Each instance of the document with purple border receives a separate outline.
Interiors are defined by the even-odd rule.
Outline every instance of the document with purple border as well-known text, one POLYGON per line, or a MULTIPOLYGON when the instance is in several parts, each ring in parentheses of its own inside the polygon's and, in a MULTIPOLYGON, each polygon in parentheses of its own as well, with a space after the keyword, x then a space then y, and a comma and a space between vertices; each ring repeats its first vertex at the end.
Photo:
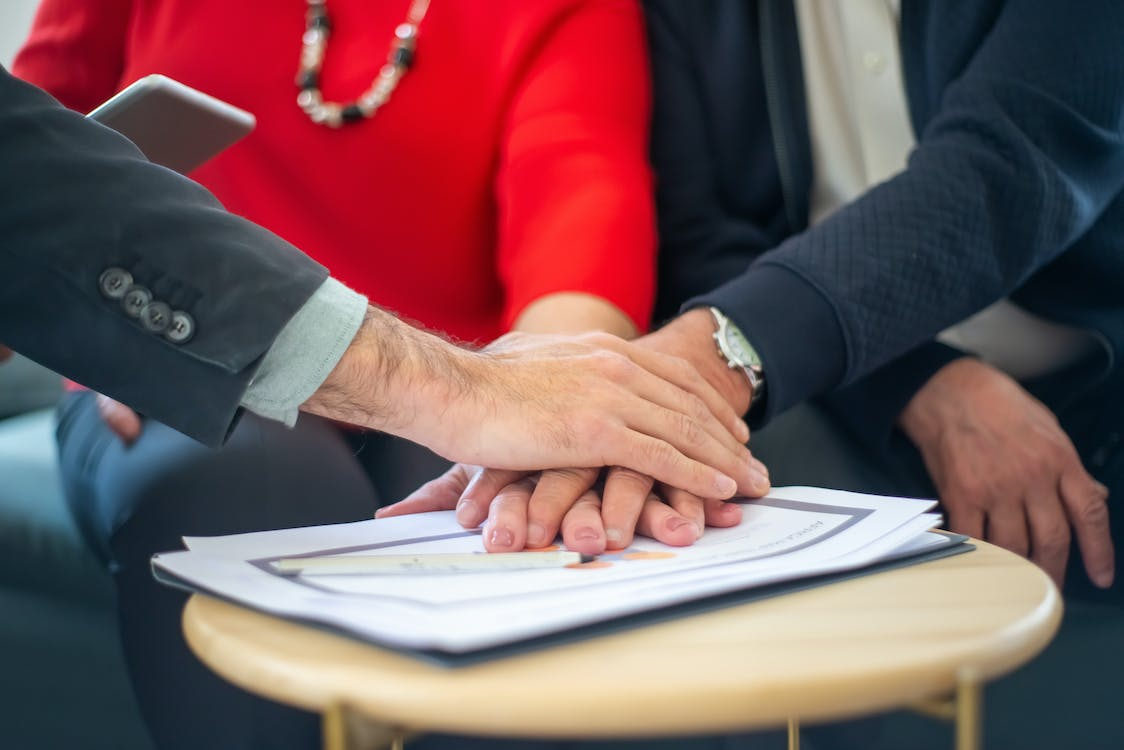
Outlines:
POLYGON ((875 496, 807 487, 784 487, 758 500, 744 500, 743 523, 730 529, 709 529, 692 547, 671 547, 640 537, 629 548, 600 556, 596 561, 566 567, 511 570, 334 575, 310 573, 283 576, 275 565, 279 559, 310 556, 426 555, 436 553, 484 553, 480 532, 461 528, 450 511, 344 524, 185 540, 187 550, 156 555, 152 563, 160 577, 276 615, 323 624, 390 647, 464 653, 566 631, 573 628, 708 597, 827 574, 861 569, 891 558, 920 553, 954 543, 948 536, 931 532, 941 519, 931 511, 936 501, 875 496))

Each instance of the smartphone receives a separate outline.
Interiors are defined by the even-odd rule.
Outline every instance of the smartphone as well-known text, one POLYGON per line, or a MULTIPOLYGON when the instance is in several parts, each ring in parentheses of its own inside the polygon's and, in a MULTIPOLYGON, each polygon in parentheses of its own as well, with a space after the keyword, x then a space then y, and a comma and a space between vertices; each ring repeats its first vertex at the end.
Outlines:
POLYGON ((89 113, 88 117, 116 130, 136 144, 149 160, 185 175, 250 133, 256 124, 254 116, 250 113, 163 75, 149 75, 133 83, 89 113))

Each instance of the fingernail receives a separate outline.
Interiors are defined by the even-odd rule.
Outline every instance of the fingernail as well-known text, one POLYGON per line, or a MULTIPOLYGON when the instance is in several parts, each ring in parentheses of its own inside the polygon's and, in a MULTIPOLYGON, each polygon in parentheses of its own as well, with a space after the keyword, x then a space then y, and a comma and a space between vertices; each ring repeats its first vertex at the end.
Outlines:
POLYGON ((617 528, 606 528, 606 539, 609 544, 619 544, 624 538, 623 532, 617 528))
POLYGON ((724 498, 733 496, 737 490, 737 483, 732 477, 721 474, 717 476, 714 486, 717 493, 717 497, 724 498))
POLYGON ((471 521, 475 504, 473 501, 467 498, 461 498, 458 502, 455 512, 456 520, 463 525, 471 521))
POLYGON ((597 540, 599 536, 598 532, 593 527, 580 527, 574 534, 574 538, 579 541, 588 541, 597 540))
POLYGON ((747 442, 750 437, 750 431, 748 426, 743 420, 738 420, 736 423, 736 427, 735 436, 743 443, 747 442))
POLYGON ((1106 589, 1112 586, 1114 579, 1114 571, 1110 569, 1106 570, 1103 570, 1091 576, 1094 582, 1099 588, 1106 589))
POLYGON ((765 494, 770 488, 770 482, 768 476, 755 468, 757 467, 751 467, 750 473, 751 485, 755 492, 765 494))
POLYGON ((667 521, 667 526, 670 531, 677 531, 685 527, 689 527, 694 533, 694 538, 697 540, 701 535, 701 531, 698 526, 698 525, 684 518, 672 518, 667 521))
POLYGON ((545 547, 549 540, 545 538, 546 534, 545 529, 540 523, 529 523, 527 530, 527 542, 529 547, 545 547))
POLYGON ((492 529, 489 538, 492 547, 508 548, 512 547, 514 543, 514 536, 512 531, 506 527, 499 526, 492 529))

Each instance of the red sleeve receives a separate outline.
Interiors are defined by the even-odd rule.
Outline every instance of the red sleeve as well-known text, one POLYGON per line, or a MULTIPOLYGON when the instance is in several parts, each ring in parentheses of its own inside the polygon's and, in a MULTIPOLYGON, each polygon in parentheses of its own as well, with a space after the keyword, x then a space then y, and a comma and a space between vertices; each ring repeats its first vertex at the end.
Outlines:
POLYGON ((527 304, 548 293, 580 291, 603 298, 623 310, 643 332, 648 326, 655 286, 655 236, 651 176, 647 156, 650 109, 650 89, 643 21, 639 6, 629 0, 601 0, 571 4, 546 32, 519 79, 506 116, 496 191, 500 211, 498 268, 508 295, 504 323, 509 326, 527 304))
POLYGON ((67 107, 87 113, 117 91, 124 64, 126 39, 131 0, 42 0, 35 17, 29 37, 13 63, 12 73, 48 91, 67 107))

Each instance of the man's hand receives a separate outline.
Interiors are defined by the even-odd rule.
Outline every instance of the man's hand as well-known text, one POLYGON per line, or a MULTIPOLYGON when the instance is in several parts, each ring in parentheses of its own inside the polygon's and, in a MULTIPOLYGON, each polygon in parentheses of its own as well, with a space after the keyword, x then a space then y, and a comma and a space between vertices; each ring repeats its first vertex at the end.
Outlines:
POLYGON ((911 399, 898 422, 920 451, 946 511, 950 530, 988 540, 1037 562, 1061 587, 1069 553, 1071 529, 1076 535, 1086 569, 1095 585, 1110 587, 1114 572, 1114 553, 1108 524, 1107 489, 1086 472, 1073 446, 1052 413, 1005 374, 972 358, 963 358, 945 366, 911 399))
POLYGON ((749 407, 752 396, 752 389, 744 372, 730 368, 720 354, 713 336, 716 329, 714 319, 708 310, 700 308, 688 311, 661 328, 637 340, 636 344, 651 350, 686 360, 711 386, 715 388, 738 415, 744 415, 749 407))
POLYGON ((2 363, 10 358, 13 354, 12 350, 0 344, 0 363, 2 363))
POLYGON ((752 482, 748 449, 742 444, 749 432, 720 394, 681 359, 648 350, 607 334, 559 337, 510 334, 480 352, 464 351, 373 308, 358 336, 322 388, 303 408, 315 413, 387 431, 418 442, 453 460, 508 469, 625 466, 707 498, 728 498, 752 482))
MULTIPOLYGON (((562 469, 544 472, 536 477, 525 473, 457 467, 441 478, 419 489, 403 502, 380 511, 378 517, 456 507, 458 521, 469 529, 485 523, 485 547, 493 552, 550 545, 560 531, 567 546, 590 554, 629 546, 636 532, 676 546, 694 543, 708 526, 728 527, 741 521, 741 509, 738 505, 700 497, 675 486, 675 479, 660 485, 649 475, 619 466, 608 469, 600 494, 592 490, 601 473, 595 469, 562 469)), ((705 309, 688 312, 664 328, 637 341, 637 345, 687 360, 738 414, 747 410, 752 392, 745 374, 730 369, 719 355, 712 336, 715 329, 713 318, 705 309)), ((762 463, 748 455, 749 483, 739 483, 739 494, 759 497, 769 490, 768 472, 762 463)))

